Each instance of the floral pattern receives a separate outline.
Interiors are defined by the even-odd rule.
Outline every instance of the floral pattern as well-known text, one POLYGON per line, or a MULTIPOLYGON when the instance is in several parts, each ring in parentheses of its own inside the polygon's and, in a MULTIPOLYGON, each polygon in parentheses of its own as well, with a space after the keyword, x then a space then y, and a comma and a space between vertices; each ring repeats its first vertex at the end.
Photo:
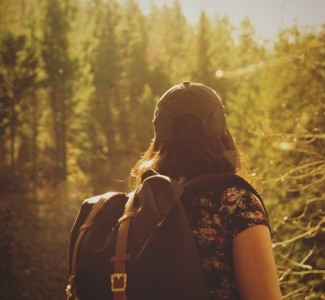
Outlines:
POLYGON ((213 190, 206 192, 184 201, 184 206, 187 213, 192 230, 195 242, 196 242, 209 288, 211 299, 225 299, 229 300, 236 299, 240 299, 237 291, 232 264, 232 238, 248 227, 260 224, 269 225, 264 209, 259 199, 252 193, 247 190, 232 187, 227 189, 220 195, 217 190, 213 190))

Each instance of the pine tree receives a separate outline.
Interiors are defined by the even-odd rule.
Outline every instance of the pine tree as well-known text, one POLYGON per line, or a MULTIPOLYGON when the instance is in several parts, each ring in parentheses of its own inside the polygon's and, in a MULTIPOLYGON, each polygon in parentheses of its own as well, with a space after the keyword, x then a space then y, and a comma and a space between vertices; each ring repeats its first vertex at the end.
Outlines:
POLYGON ((215 74, 214 66, 211 60, 211 26, 210 21, 206 15, 205 11, 201 11, 199 22, 197 26, 195 50, 195 64, 192 76, 193 80, 197 82, 201 82, 211 86, 215 80, 215 74))
POLYGON ((55 183, 67 181, 67 135, 69 114, 68 116, 69 99, 71 98, 71 81, 73 77, 74 63, 70 57, 69 50, 68 33, 70 28, 67 11, 68 7, 66 1, 47 0, 46 7, 46 13, 44 23, 44 36, 42 56, 43 56, 45 74, 46 78, 45 83, 52 114, 52 127, 54 146, 52 155, 54 161, 52 178, 55 183))
POLYGON ((22 35, 18 36, 8 33, 1 42, 2 46, 0 50, 0 60, 2 67, 0 71, 0 112, 1 116, 0 120, 0 141, 1 161, 0 165, 6 172, 2 175, 9 176, 15 180, 15 177, 19 175, 18 173, 24 174, 24 165, 18 165, 19 154, 27 149, 22 146, 23 137, 22 126, 26 98, 31 90, 36 87, 36 68, 38 63, 35 55, 35 51, 27 45, 26 36, 22 35), (22 173, 17 171, 22 169, 22 173))
POLYGON ((119 48, 121 51, 121 66, 123 71, 123 75, 119 84, 119 94, 121 101, 119 107, 120 114, 118 127, 120 138, 119 152, 128 154, 131 160, 125 167, 129 169, 137 156, 139 155, 139 143, 142 138, 142 132, 147 129, 139 128, 139 118, 146 118, 139 109, 140 102, 139 98, 143 95, 145 85, 148 78, 148 70, 146 54, 147 50, 147 38, 146 21, 137 3, 133 0, 128 0, 123 8, 122 20, 119 24, 119 32, 123 32, 119 40, 119 48))

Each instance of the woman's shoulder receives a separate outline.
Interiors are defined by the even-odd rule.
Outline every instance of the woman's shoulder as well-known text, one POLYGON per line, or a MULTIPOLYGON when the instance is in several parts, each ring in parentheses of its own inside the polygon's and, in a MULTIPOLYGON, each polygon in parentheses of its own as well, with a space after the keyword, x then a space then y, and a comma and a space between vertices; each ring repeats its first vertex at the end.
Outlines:
POLYGON ((198 194, 191 198, 191 207, 197 211, 203 210, 210 214, 215 218, 217 217, 225 223, 229 224, 232 228, 233 234, 237 234, 247 228, 256 225, 263 224, 270 227, 266 210, 260 196, 249 189, 245 187, 236 185, 231 185, 221 189, 220 186, 213 186, 203 192, 198 194))
POLYGON ((250 227, 256 225, 265 225, 270 228, 269 222, 266 210, 262 201, 262 199, 253 192, 245 188, 233 186, 234 187, 228 187, 222 194, 220 201, 220 213, 226 213, 230 216, 233 230, 233 234, 237 234, 250 227))
POLYGON ((236 207, 242 205, 251 203, 259 206, 263 209, 264 209, 261 197, 257 194, 250 190, 245 187, 239 186, 230 186, 226 188, 225 188, 221 194, 220 201, 224 204, 230 206, 234 206, 236 207))

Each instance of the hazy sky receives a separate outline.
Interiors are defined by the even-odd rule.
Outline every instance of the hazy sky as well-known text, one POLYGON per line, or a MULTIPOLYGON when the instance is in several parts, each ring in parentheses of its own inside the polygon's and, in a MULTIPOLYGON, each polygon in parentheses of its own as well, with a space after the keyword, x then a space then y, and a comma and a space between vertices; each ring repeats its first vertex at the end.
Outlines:
MULTIPOLYGON (((269 38, 276 34, 280 28, 292 26, 296 20, 299 26, 311 25, 320 28, 321 24, 325 24, 325 0, 180 0, 184 14, 191 23, 197 22, 202 8, 211 16, 219 14, 227 13, 234 25, 238 25, 244 16, 248 15, 255 27, 257 36, 269 38)), ((164 3, 171 4, 174 0, 137 0, 145 13, 149 11, 151 1, 155 1, 158 6, 162 6, 164 3)))

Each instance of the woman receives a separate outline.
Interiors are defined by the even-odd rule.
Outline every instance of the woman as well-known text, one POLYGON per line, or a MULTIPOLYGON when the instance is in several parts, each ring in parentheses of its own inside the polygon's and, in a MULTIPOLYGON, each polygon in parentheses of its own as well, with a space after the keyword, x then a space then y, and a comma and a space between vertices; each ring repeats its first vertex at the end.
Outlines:
MULTIPOLYGON (((208 288, 212 299, 219 299, 272 300, 281 299, 281 295, 273 256, 269 225, 266 213, 262 204, 255 194, 246 189, 235 186, 229 187, 220 194, 218 188, 213 186, 203 193, 192 196, 183 203, 188 216, 192 231, 200 256, 205 275, 208 288)), ((229 131, 226 119, 224 106, 216 92, 203 84, 184 82, 171 88, 162 96, 158 103, 155 111, 153 123, 155 136, 152 143, 140 160, 132 170, 132 178, 136 186, 140 184, 142 175, 149 169, 153 169, 161 174, 169 176, 179 181, 183 181, 198 175, 208 173, 226 173, 237 174, 242 171, 240 155, 236 144, 229 131)))

